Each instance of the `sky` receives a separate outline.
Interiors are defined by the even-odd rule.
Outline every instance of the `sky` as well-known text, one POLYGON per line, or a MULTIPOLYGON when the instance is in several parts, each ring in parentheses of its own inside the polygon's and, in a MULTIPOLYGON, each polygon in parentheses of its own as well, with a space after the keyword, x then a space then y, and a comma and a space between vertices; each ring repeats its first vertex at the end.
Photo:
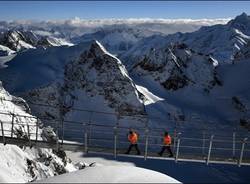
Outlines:
POLYGON ((134 18, 156 18, 177 19, 181 18, 196 19, 210 18, 208 19, 219 18, 232 18, 244 12, 250 15, 250 1, 177 1, 106 1, 54 1, 22 1, 24 2, 16 1, 0 1, 0 20, 47 20, 70 19, 76 17, 83 19, 106 19, 115 18, 119 19, 134 18))

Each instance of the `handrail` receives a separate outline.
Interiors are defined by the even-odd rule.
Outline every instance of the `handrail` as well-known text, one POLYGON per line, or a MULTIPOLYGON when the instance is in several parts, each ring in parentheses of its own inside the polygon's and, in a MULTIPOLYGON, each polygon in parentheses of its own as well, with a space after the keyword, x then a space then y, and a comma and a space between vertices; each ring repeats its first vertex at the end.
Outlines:
MULTIPOLYGON (((104 150, 106 145, 113 147, 113 152, 115 159, 119 149, 123 146, 128 144, 127 137, 126 135, 129 128, 135 128, 140 134, 138 143, 140 148, 144 150, 144 159, 147 160, 148 155, 153 154, 150 151, 162 146, 163 135, 159 135, 159 132, 163 132, 165 128, 158 128, 150 127, 148 123, 149 119, 144 123, 133 125, 132 124, 127 126, 121 125, 121 115, 114 113, 105 113, 115 115, 116 118, 114 123, 113 120, 102 122, 104 121, 98 122, 93 120, 93 113, 103 113, 103 112, 80 109, 83 111, 89 112, 90 116, 88 120, 80 121, 76 121, 60 119, 40 118, 31 115, 19 114, 8 112, 0 112, 0 114, 12 116, 12 121, 8 122, 4 122, 0 121, 1 123, 2 141, 5 143, 9 141, 9 136, 17 141, 19 140, 26 141, 31 146, 34 140, 37 145, 38 137, 43 133, 39 133, 38 129, 41 125, 41 120, 54 127, 57 135, 56 142, 56 149, 58 149, 62 146, 68 144, 66 140, 76 140, 80 143, 77 145, 84 145, 85 155, 95 145, 100 145, 104 150), (27 138, 20 139, 13 135, 16 126, 22 126, 22 127, 27 138), (64 133, 75 133, 81 137, 70 137, 64 133), (21 117, 29 119, 31 123, 23 123, 21 117), (13 122, 16 117, 19 121, 15 123, 13 122), (4 124, 12 126, 5 128, 4 124), (110 131, 106 130, 103 128, 110 129, 110 131), (98 137, 100 135, 103 137, 98 137)), ((190 136, 193 134, 186 134, 182 131, 182 127, 176 124, 175 128, 170 129, 169 134, 173 135, 174 145, 175 161, 178 162, 179 158, 185 156, 187 150, 192 149, 193 150, 193 155, 198 154, 202 157, 206 157, 205 163, 209 164, 217 152, 223 155, 223 150, 235 157, 240 152, 239 162, 238 165, 241 166, 245 152, 249 152, 250 151, 247 147, 247 138, 241 135, 235 130, 232 132, 232 136, 216 135, 211 135, 210 129, 200 128, 201 132, 196 132, 195 138, 190 136), (240 145, 242 149, 238 149, 240 145)), ((180 121, 167 119, 167 121, 182 122, 180 121)))

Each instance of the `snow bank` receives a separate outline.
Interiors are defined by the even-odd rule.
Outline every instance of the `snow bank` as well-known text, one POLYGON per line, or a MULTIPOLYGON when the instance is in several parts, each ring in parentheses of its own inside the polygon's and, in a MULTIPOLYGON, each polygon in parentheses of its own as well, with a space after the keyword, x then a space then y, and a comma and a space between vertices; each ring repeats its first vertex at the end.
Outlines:
POLYGON ((180 183, 180 182, 164 174, 154 171, 137 167, 123 166, 97 166, 95 167, 89 167, 83 170, 78 171, 46 179, 47 180, 36 181, 39 183, 62 183, 60 182, 67 183, 180 183))

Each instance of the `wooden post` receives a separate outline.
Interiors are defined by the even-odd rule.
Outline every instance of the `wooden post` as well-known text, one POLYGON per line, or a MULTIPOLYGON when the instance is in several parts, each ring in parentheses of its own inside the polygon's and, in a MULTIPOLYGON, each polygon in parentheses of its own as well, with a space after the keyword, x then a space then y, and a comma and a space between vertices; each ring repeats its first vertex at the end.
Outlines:
POLYGON ((4 122, 0 121, 1 122, 2 136, 3 142, 5 146, 6 144, 6 142, 4 132, 3 123, 4 122))
POLYGON ((248 138, 244 138, 244 139, 242 143, 241 151, 238 165, 240 167, 242 162, 244 150, 246 142, 248 138))
POLYGON ((208 153, 208 154, 206 162, 207 166, 209 163, 211 154, 212 144, 214 136, 215 135, 211 135, 210 140, 209 148, 208 153))
POLYGON ((178 133, 177 147, 175 159, 176 164, 177 163, 179 154, 180 141, 180 137, 181 133, 178 133))

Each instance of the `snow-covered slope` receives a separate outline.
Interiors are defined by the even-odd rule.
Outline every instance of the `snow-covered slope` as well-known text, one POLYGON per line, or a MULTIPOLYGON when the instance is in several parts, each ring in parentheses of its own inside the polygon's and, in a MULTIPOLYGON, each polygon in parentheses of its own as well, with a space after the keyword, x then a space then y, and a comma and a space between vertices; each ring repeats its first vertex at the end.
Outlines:
POLYGON ((202 27, 198 30, 190 33, 177 33, 170 35, 164 36, 153 36, 143 39, 133 46, 128 52, 124 53, 121 57, 125 62, 126 66, 130 67, 131 64, 135 63, 144 55, 150 52, 150 49, 155 48, 163 47, 172 43, 184 43, 188 45, 192 49, 198 52, 205 54, 210 54, 221 63, 231 63, 234 56, 240 49, 245 47, 250 38, 249 30, 250 28, 250 19, 248 15, 244 13, 235 18, 224 25, 220 24, 211 26, 206 26, 202 27))
MULTIPOLYGON (((39 117, 43 117, 51 119, 59 119, 63 117, 66 120, 79 122, 89 119, 89 113, 85 112, 78 112, 74 109, 82 109, 96 111, 108 112, 121 115, 140 115, 145 114, 144 105, 141 96, 134 83, 129 76, 125 68, 119 59, 112 55, 97 41, 89 43, 82 43, 76 46, 55 48, 30 50, 20 54, 9 63, 7 68, 3 69, 0 74, 0 78, 4 81, 4 85, 11 91, 20 95, 29 102, 33 113, 39 117), (40 104, 47 104, 54 107, 39 106, 31 103, 40 104)), ((103 114, 95 114, 94 117, 102 122, 114 125, 116 116, 115 115, 103 117, 103 114)), ((79 123, 79 130, 84 128, 79 123)))
POLYGON ((65 66, 64 75, 60 77, 60 82, 51 80, 51 83, 45 86, 36 87, 32 89, 23 92, 22 94, 24 98, 34 103, 47 104, 59 107, 57 108, 53 108, 33 106, 31 105, 33 111, 40 116, 47 116, 55 118, 59 118, 61 105, 64 104, 65 111, 63 117, 67 119, 78 121, 87 117, 83 114, 78 114, 72 109, 86 109, 90 110, 117 113, 121 115, 128 115, 144 114, 144 107, 135 85, 128 75, 126 70, 119 59, 118 59, 106 51, 104 47, 99 42, 94 41, 89 48, 81 54, 79 58, 75 58, 72 62, 68 62, 65 66))
POLYGON ((33 49, 37 47, 41 47, 46 48, 54 46, 64 46, 62 45, 72 46, 73 44, 67 41, 63 38, 49 32, 47 34, 39 32, 35 32, 31 30, 27 30, 27 31, 20 29, 21 30, 15 29, 11 30, 8 30, 1 33, 0 34, 0 44, 11 49, 15 51, 20 51, 29 49, 33 49))
POLYGON ((62 81, 64 74, 64 68, 67 63, 79 57, 79 56, 84 50, 89 48, 90 43, 82 43, 75 46, 69 47, 65 46, 57 47, 51 47, 46 49, 40 48, 35 49, 31 49, 25 52, 19 53, 16 57, 6 64, 9 67, 2 69, 0 73, 0 77, 6 89, 11 93, 18 93, 36 88, 38 87, 45 86, 57 80, 62 81))
POLYGON ((219 82, 216 77, 214 69, 218 64, 211 56, 207 56, 197 53, 190 49, 184 44, 176 44, 166 48, 156 49, 158 50, 152 49, 141 61, 136 64, 131 72, 136 74, 145 76, 149 75, 156 81, 157 81, 168 90, 177 90, 186 86, 192 86, 206 90, 210 89, 219 82))
POLYGON ((5 46, 1 45, 0 46, 0 57, 3 56, 7 56, 15 53, 16 52, 12 50, 5 46))
MULTIPOLYGON (((238 57, 233 60, 235 64, 231 65, 218 65, 218 61, 211 56, 198 53, 189 48, 184 44, 176 44, 169 47, 154 49, 139 62, 131 69, 131 76, 137 85, 143 86, 158 98, 165 99, 146 105, 146 112, 151 116, 161 118, 164 122, 164 117, 169 116, 174 119, 186 120, 190 122, 182 125, 187 128, 194 128, 208 127, 213 128, 217 127, 217 130, 224 128, 232 129, 238 127, 237 129, 240 130, 249 126, 249 75, 249 47, 245 47, 238 55, 238 57), (195 119, 191 119, 194 115, 195 119), (202 123, 198 120, 201 119, 202 123)), ((167 126, 173 126, 170 121, 167 126)))
POLYGON ((105 49, 106 48, 112 53, 117 55, 125 52, 131 48, 136 43, 143 38, 150 36, 154 34, 160 34, 159 32, 155 32, 147 30, 139 29, 137 29, 131 26, 123 25, 114 25, 110 26, 107 26, 98 30, 98 31, 93 33, 85 34, 82 37, 76 38, 75 42, 88 41, 97 40, 104 45, 105 49))
POLYGON ((90 167, 81 171, 74 172, 67 174, 51 178, 45 180, 37 181, 40 183, 56 183, 60 182, 69 183, 124 183, 180 183, 180 182, 171 177, 161 173, 147 169, 139 168, 140 167, 120 166, 98 166, 94 168, 90 167))
MULTIPOLYGON (((57 156, 57 152, 51 149, 45 149, 33 147, 32 148, 23 146, 6 145, 0 144, 0 182, 26 182, 49 177, 60 174, 77 170, 74 166, 68 162, 67 158, 61 158, 57 156)), ((4 124, 5 136, 10 136, 11 124, 12 118, 11 113, 18 115, 28 116, 24 117, 17 116, 14 120, 14 132, 13 137, 27 138, 28 133, 27 126, 28 124, 30 127, 30 132, 32 137, 34 138, 36 129, 34 125, 36 125, 37 119, 33 116, 29 114, 30 110, 26 102, 22 99, 11 95, 3 88, 0 82, 0 113, 0 119, 4 124)), ((38 124, 41 124, 38 130, 39 135, 37 140, 48 139, 49 131, 53 133, 52 129, 48 127, 42 127, 40 120, 39 120, 38 124)))
POLYGON ((0 34, 0 44, 6 46, 15 51, 19 51, 25 49, 30 49, 35 47, 30 43, 29 42, 25 36, 21 31, 16 30, 10 31, 12 30, 0 34))

